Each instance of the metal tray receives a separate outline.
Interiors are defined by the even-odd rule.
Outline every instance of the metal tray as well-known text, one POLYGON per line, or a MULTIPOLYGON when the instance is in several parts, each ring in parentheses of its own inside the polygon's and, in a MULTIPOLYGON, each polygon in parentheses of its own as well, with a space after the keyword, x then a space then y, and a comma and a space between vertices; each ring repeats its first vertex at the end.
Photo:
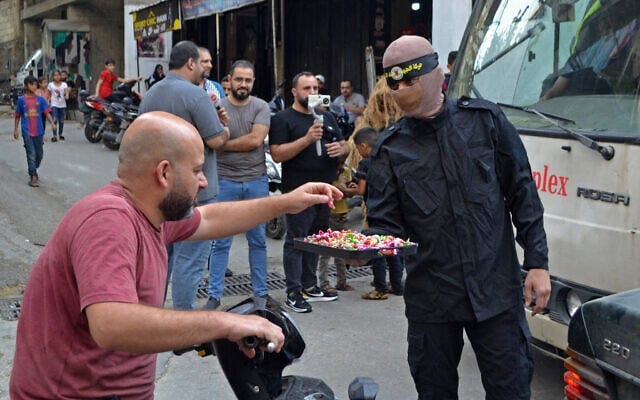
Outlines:
POLYGON ((410 255, 416 253, 418 245, 415 244, 403 247, 394 248, 359 250, 347 250, 326 246, 305 242, 303 238, 294 238, 294 248, 305 251, 327 256, 335 257, 344 259, 359 260, 365 260, 387 256, 384 254, 380 254, 380 250, 387 250, 396 249, 396 255, 410 255))

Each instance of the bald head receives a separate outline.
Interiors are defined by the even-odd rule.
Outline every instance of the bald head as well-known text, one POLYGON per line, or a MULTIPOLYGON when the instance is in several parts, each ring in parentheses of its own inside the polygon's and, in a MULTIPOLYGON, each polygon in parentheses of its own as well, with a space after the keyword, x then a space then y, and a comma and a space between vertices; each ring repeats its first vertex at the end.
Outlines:
POLYGON ((407 61, 412 60, 425 55, 434 53, 434 49, 429 41, 423 37, 411 35, 405 35, 392 42, 386 50, 383 56, 383 66, 384 68, 407 61))
POLYGON ((204 157, 204 145, 195 127, 184 120, 172 114, 158 111, 141 114, 128 128, 120 147, 119 155, 118 178, 125 179, 145 174, 154 169, 158 162, 166 160, 175 165, 179 164, 184 161, 186 157, 197 155, 204 157))

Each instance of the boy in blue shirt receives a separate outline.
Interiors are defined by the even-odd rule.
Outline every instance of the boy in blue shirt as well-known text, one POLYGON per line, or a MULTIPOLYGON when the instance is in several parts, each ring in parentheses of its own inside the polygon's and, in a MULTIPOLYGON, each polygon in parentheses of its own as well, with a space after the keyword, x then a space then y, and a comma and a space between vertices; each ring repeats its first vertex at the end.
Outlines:
POLYGON ((24 86, 25 94, 18 98, 15 114, 14 139, 18 140, 19 134, 18 126, 21 125, 21 131, 27 158, 28 170, 30 178, 29 186, 34 187, 39 187, 37 168, 39 167, 43 157, 43 143, 44 131, 43 114, 48 119, 55 133, 56 125, 51 115, 51 108, 45 99, 35 93, 38 82, 37 78, 29 76, 24 79, 24 86))

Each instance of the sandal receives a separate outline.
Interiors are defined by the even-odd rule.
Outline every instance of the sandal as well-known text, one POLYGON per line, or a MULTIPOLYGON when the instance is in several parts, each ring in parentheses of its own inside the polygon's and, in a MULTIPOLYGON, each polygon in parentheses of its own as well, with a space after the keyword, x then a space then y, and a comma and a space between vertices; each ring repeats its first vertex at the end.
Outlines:
POLYGON ((390 284, 388 284, 387 291, 389 293, 398 296, 402 296, 404 291, 404 290, 402 287, 396 288, 390 284))
POLYGON ((336 284, 335 289, 339 290, 340 291, 353 291, 354 289, 352 286, 345 282, 341 282, 336 284))
POLYGON ((388 298, 387 294, 378 292, 375 290, 371 290, 373 291, 363 294, 361 297, 366 300, 384 300, 388 298))
POLYGON ((320 286, 320 288, 324 291, 330 294, 337 294, 337 292, 336 288, 333 287, 328 284, 325 284, 320 286))

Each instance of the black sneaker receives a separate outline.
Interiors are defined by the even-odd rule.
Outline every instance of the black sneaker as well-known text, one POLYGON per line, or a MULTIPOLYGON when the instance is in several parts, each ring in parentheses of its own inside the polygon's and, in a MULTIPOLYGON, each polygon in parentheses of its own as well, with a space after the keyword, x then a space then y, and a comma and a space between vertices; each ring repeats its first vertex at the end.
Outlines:
POLYGON ((285 305, 290 309, 295 312, 300 313, 308 313, 312 311, 312 308, 304 298, 300 292, 293 292, 288 294, 286 300, 285 305))
POLYGON ((209 297, 208 300, 203 309, 206 310, 215 310, 219 308, 220 304, 220 300, 214 297, 209 297))
POLYGON ((56 136, 53 136, 51 140, 51 142, 57 142, 58 140, 56 136))
POLYGON ((233 272, 231 270, 227 269, 225 271, 225 277, 231 277, 233 276, 233 272))
POLYGON ((302 290, 302 295, 307 302, 322 302, 333 301, 338 299, 337 293, 330 293, 326 291, 321 289, 317 285, 307 289, 302 290))
POLYGON ((61 135, 59 135, 59 140, 61 141, 65 141, 65 137, 61 135))

